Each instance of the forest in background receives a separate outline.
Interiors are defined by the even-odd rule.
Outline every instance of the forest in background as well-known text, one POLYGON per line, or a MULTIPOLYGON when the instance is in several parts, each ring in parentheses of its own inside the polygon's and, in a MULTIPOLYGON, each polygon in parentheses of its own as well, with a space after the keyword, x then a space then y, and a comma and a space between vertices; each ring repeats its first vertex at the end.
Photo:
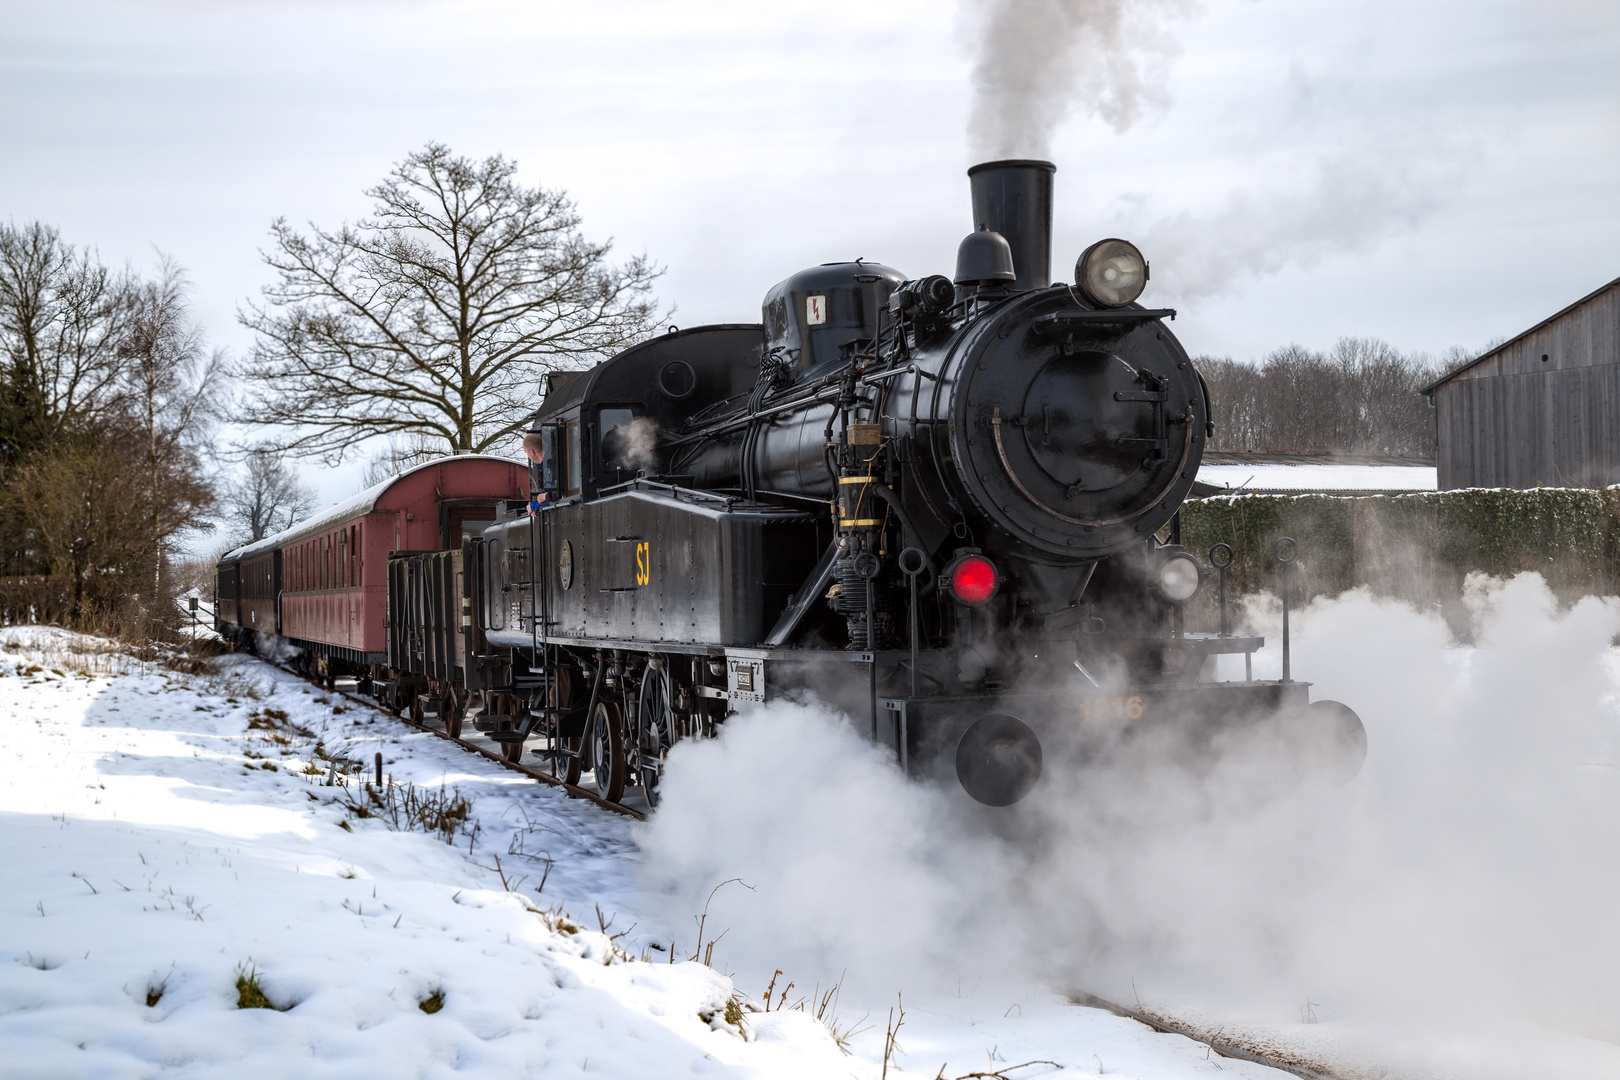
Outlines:
POLYGON ((1478 354, 1457 346, 1438 357, 1421 353, 1402 353, 1379 339, 1345 337, 1324 353, 1293 344, 1274 350, 1256 363, 1206 356, 1194 359, 1209 385, 1215 433, 1207 448, 1212 451, 1255 452, 1315 451, 1432 457, 1436 444, 1434 411, 1420 389, 1478 354))

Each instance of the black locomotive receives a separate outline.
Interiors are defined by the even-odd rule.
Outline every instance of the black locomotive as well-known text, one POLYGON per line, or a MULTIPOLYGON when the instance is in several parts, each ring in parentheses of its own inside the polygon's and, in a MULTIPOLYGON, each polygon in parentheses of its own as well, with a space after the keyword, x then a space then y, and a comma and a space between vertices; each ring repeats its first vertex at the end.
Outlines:
MULTIPOLYGON (((576 782, 587 767, 610 800, 637 786, 654 804, 665 757, 677 739, 706 734, 741 705, 808 689, 848 710, 912 772, 951 771, 979 802, 1013 804, 1037 784, 1045 740, 1139 725, 1175 725, 1195 740, 1232 723, 1284 723, 1345 779, 1359 767, 1366 740, 1355 714, 1334 702, 1308 707, 1306 682, 1200 680, 1213 653, 1253 653, 1261 638, 1183 632, 1181 613, 1204 577, 1198 560, 1175 543, 1174 516, 1191 489, 1211 425, 1207 386, 1166 323, 1176 313, 1138 305, 1149 267, 1132 244, 1109 238, 1080 255, 1074 285, 1050 282, 1051 163, 999 160, 969 170, 975 230, 961 242, 955 276, 914 279, 870 261, 831 263, 796 273, 766 294, 762 323, 673 330, 583 372, 551 375, 527 440, 535 498, 528 512, 515 507, 459 553, 466 626, 438 652, 456 652, 457 681, 476 693, 466 714, 518 753, 529 737, 549 771, 576 782)), ((400 671, 411 671, 409 612, 454 619, 451 574, 400 565, 391 609, 400 671), (411 575, 440 582, 441 604, 406 603, 411 575)))

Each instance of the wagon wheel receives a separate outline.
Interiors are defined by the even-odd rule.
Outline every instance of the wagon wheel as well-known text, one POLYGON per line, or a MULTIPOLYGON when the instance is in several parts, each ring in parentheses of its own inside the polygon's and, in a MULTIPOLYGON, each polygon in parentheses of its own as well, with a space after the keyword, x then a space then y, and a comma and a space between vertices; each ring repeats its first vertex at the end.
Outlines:
POLYGON ((638 779, 650 807, 657 806, 665 755, 674 742, 675 730, 670 678, 666 664, 656 659, 645 668, 639 697, 637 732, 638 742, 637 753, 638 779))
MULTIPOLYGON (((499 723, 498 731, 505 733, 515 733, 522 723, 518 716, 523 707, 523 699, 511 695, 503 694, 498 696, 499 705, 497 711, 507 717, 499 723)), ((502 759, 515 763, 521 760, 524 746, 523 741, 508 741, 500 743, 502 759)))
POLYGON ((593 775, 602 798, 617 803, 622 797, 626 781, 625 743, 622 710, 616 702, 603 700, 598 703, 591 719, 592 743, 591 747, 593 775))
POLYGON ((467 701, 465 691, 452 687, 445 696, 442 712, 445 732, 452 738, 460 739, 467 701))
MULTIPOLYGON (((561 734, 562 720, 559 712, 548 712, 544 722, 545 747, 540 751, 542 768, 549 774, 571 785, 577 785, 581 778, 583 767, 581 752, 584 734, 566 738, 561 734)), ((576 692, 573 670, 567 667, 553 668, 553 680, 547 692, 548 709, 566 711, 574 703, 576 692)))

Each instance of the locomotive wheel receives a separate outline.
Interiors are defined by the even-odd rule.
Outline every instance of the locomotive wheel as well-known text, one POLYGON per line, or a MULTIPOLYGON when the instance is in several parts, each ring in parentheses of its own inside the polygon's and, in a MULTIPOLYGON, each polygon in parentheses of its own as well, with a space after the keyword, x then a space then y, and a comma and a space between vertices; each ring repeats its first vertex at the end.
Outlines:
POLYGON ((667 664, 648 663, 642 681, 638 704, 637 755, 638 779, 650 807, 657 806, 665 755, 673 743, 675 731, 670 680, 667 664))
POLYGON ((501 742, 501 754, 504 760, 515 763, 520 761, 523 753, 524 743, 516 741, 501 742))
POLYGON ((559 725, 555 720, 547 720, 546 746, 538 751, 542 769, 549 774, 571 785, 577 785, 582 777, 583 763, 580 752, 583 735, 565 739, 557 732, 559 725))
POLYGON ((600 795, 608 801, 617 802, 622 798, 626 781, 626 762, 622 710, 616 702, 599 701, 592 719, 592 770, 600 795))

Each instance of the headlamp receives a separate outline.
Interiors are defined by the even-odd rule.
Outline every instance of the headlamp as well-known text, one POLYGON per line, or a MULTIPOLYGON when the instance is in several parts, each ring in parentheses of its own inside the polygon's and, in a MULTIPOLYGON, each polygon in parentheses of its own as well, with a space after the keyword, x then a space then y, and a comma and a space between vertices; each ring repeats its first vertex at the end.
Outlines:
POLYGON ((1190 601, 1200 590, 1202 579, 1202 572, 1197 562, 1191 555, 1184 552, 1177 552, 1166 558, 1160 566, 1158 574, 1158 588, 1166 600, 1173 604, 1182 605, 1190 601))
POLYGON ((1076 264, 1076 284, 1088 298, 1104 307, 1118 307, 1132 302, 1140 296, 1149 278, 1149 267, 1139 250, 1132 244, 1121 239, 1111 238, 1096 242, 1083 252, 1076 264))

